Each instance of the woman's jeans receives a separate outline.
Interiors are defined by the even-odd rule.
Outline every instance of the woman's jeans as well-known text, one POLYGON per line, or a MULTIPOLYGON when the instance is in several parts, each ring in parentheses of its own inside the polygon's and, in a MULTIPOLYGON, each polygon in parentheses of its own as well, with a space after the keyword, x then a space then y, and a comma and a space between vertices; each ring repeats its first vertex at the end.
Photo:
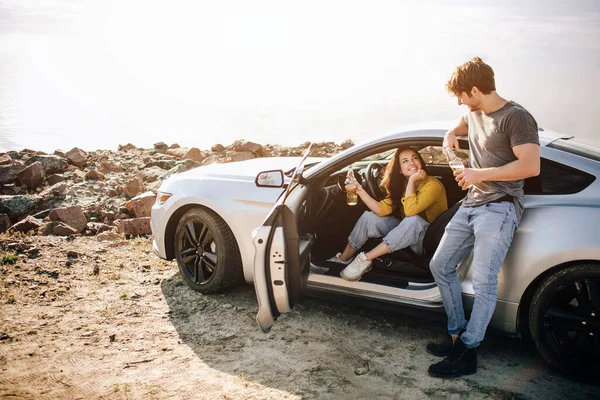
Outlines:
POLYGON ((477 347, 483 339, 496 305, 498 275, 518 224, 514 204, 510 202, 501 202, 472 207, 461 206, 447 226, 439 245, 430 263, 430 269, 439 288, 448 319, 448 331, 449 335, 458 334, 462 330, 466 330, 460 337, 467 348, 477 347), (457 265, 473 249, 472 281, 475 298, 469 322, 465 318, 462 300, 461 284, 456 276, 457 265))
POLYGON ((390 253, 397 250, 412 246, 420 246, 429 223, 419 216, 406 217, 401 220, 392 216, 385 216, 381 217, 370 211, 365 211, 355 225, 348 239, 348 243, 355 249, 359 249, 364 245, 368 238, 380 238, 382 237, 388 248, 390 253))

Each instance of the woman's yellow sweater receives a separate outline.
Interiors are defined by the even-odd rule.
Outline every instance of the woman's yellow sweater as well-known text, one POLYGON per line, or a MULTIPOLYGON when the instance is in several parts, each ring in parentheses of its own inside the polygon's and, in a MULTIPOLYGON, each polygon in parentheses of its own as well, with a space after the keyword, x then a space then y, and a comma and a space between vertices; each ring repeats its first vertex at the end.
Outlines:
MULTIPOLYGON (((403 215, 408 216, 419 215, 430 223, 441 214, 448 209, 446 194, 443 184, 436 177, 428 176, 427 179, 417 184, 416 192, 402 198, 401 200, 403 208, 403 215)), ((379 202, 380 208, 380 212, 376 215, 383 216, 391 214, 397 206, 392 203, 392 199, 388 197, 379 202)))

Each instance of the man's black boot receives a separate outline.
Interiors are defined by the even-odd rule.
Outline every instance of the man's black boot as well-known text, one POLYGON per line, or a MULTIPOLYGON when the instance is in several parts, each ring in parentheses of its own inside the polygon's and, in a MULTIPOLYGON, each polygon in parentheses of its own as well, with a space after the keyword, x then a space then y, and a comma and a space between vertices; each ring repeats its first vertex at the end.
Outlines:
POLYGON ((468 375, 476 373, 477 367, 477 348, 468 349, 459 337, 456 341, 450 355, 440 362, 431 365, 428 371, 431 376, 438 377, 458 377, 464 375, 468 375))
POLYGON ((451 335, 447 335, 442 341, 436 343, 434 342, 427 343, 426 347, 426 351, 430 354, 440 357, 446 357, 450 355, 454 346, 454 343, 451 335))

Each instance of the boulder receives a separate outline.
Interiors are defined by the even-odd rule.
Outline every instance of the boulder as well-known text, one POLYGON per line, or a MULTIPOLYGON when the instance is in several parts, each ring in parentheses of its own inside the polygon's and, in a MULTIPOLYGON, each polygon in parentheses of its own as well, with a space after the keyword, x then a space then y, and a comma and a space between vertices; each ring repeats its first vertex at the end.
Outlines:
POLYGON ((122 235, 119 234, 115 232, 109 231, 104 231, 106 232, 99 233, 95 238, 99 241, 116 241, 121 240, 123 239, 122 235))
POLYGON ((56 173, 60 173, 66 170, 69 164, 66 159, 58 156, 52 155, 35 155, 26 160, 25 163, 26 165, 30 165, 36 162, 41 162, 44 168, 44 171, 47 175, 56 173))
POLYGON ((86 228, 86 230, 90 232, 92 235, 96 235, 103 232, 110 231, 113 227, 109 225, 98 222, 88 222, 86 228))
POLYGON ((46 178, 47 183, 51 186, 57 184, 55 183, 63 182, 66 180, 62 174, 52 174, 46 178))
POLYGON ((16 221, 22 217, 28 214, 32 211, 38 206, 38 201, 33 196, 20 195, 14 196, 0 196, 0 213, 6 213, 10 219, 16 221))
POLYGON ((59 221, 63 222, 73 228, 78 232, 83 232, 87 225, 87 220, 83 211, 80 206, 69 206, 71 207, 56 208, 50 213, 49 218, 52 221, 59 221))
POLYGON ((158 151, 163 153, 168 149, 168 145, 163 142, 159 142, 154 144, 154 149, 158 151))
POLYGON ((152 192, 146 192, 136 196, 127 202, 126 206, 129 211, 130 216, 132 213, 136 217, 150 217, 152 208, 156 200, 156 194, 152 192))
POLYGON ((162 175, 167 171, 157 166, 153 166, 155 167, 150 167, 142 170, 138 175, 143 181, 148 182, 153 182, 155 181, 162 175))
POLYGON ((46 235, 66 236, 73 235, 78 233, 78 231, 72 227, 62 222, 58 221, 52 221, 43 225, 39 228, 39 232, 43 235, 48 236, 46 235))
POLYGON ((196 167, 200 166, 200 164, 192 160, 184 160, 179 162, 172 168, 160 177, 159 180, 164 180, 173 175, 179 173, 192 169, 196 167))
POLYGON ((211 151, 216 152, 220 152, 226 149, 225 148, 222 144, 216 144, 212 146, 211 147, 211 151))
POLYGON ((234 151, 239 152, 246 152, 257 153, 262 149, 262 145, 255 143, 247 141, 235 141, 232 147, 234 151))
POLYGON ((69 163, 78 167, 81 168, 85 167, 87 164, 87 156, 88 156, 86 152, 76 147, 67 152, 65 156, 69 163))
POLYGON ((138 218, 119 220, 117 227, 119 233, 127 235, 138 235, 151 234, 150 217, 141 217, 143 218, 138 218))
POLYGON ((10 219, 7 214, 3 213, 1 214, 0 215, 0 233, 3 233, 7 231, 12 224, 11 223, 10 219))
POLYGON ((170 146, 168 147, 171 149, 175 149, 180 148, 180 145, 176 143, 175 143, 170 146))
POLYGON ((21 232, 25 233, 30 231, 35 230, 42 226, 42 222, 32 216, 28 215, 23 219, 10 227, 9 231, 14 232, 21 232))
POLYGON ((60 156, 58 157, 66 158, 66 153, 65 151, 61 149, 58 149, 54 151, 53 155, 60 156))
POLYGON ((105 178, 104 174, 92 169, 85 174, 85 178, 88 180, 104 180, 105 178))
POLYGON ((139 177, 135 177, 130 180, 123 186, 122 185, 121 190, 123 193, 127 198, 131 198, 135 196, 143 191, 143 182, 139 177))
POLYGON ((17 174, 17 180, 20 184, 25 186, 30 189, 34 189, 38 187, 43 181, 45 176, 44 171, 43 165, 39 162, 35 162, 24 169, 17 174))
POLYGON ((143 168, 144 169, 152 167, 157 167, 161 168, 165 170, 168 170, 172 168, 176 165, 178 161, 176 160, 155 160, 146 164, 143 168))
POLYGON ((13 162, 13 164, 6 165, 0 166, 0 184, 12 183, 16 181, 18 173, 22 171, 25 167, 20 161, 18 162, 13 162))
POLYGON ((118 146, 118 150, 119 152, 123 151, 127 151, 137 149, 137 147, 130 143, 127 144, 118 146))
POLYGON ((12 159, 9 154, 3 154, 1 155, 0 156, 0 165, 7 165, 12 163, 12 159))
POLYGON ((344 150, 345 150, 353 146, 354 146, 354 144, 352 140, 348 139, 340 144, 340 147, 344 150))
POLYGON ((187 159, 195 161, 201 163, 204 159, 205 157, 203 153, 197 148, 191 148, 182 158, 187 159))
POLYGON ((166 149, 166 154, 181 159, 185 156, 190 149, 185 147, 183 148, 180 147, 176 148, 171 148, 167 150, 166 149))
POLYGON ((99 166, 98 170, 103 173, 112 172, 122 172, 124 169, 119 165, 113 162, 107 161, 102 161, 99 166))
POLYGON ((241 152, 236 152, 231 154, 227 159, 230 162, 236 162, 243 161, 251 159, 256 158, 253 152, 247 151, 239 151, 241 152))

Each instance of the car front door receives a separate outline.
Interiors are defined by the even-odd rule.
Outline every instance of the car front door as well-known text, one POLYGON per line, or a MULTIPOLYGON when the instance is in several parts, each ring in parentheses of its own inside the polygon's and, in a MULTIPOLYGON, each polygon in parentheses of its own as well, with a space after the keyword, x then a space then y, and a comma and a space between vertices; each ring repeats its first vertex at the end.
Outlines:
POLYGON ((254 268, 254 282, 259 308, 256 318, 261 329, 265 332, 269 331, 280 313, 289 312, 297 301, 301 298, 307 283, 310 266, 309 253, 313 239, 312 235, 299 233, 298 217, 302 218, 306 208, 306 200, 308 189, 302 178, 302 172, 304 163, 310 152, 310 146, 295 171, 291 181, 285 192, 277 202, 261 226, 257 230, 253 241, 255 249, 254 268))

